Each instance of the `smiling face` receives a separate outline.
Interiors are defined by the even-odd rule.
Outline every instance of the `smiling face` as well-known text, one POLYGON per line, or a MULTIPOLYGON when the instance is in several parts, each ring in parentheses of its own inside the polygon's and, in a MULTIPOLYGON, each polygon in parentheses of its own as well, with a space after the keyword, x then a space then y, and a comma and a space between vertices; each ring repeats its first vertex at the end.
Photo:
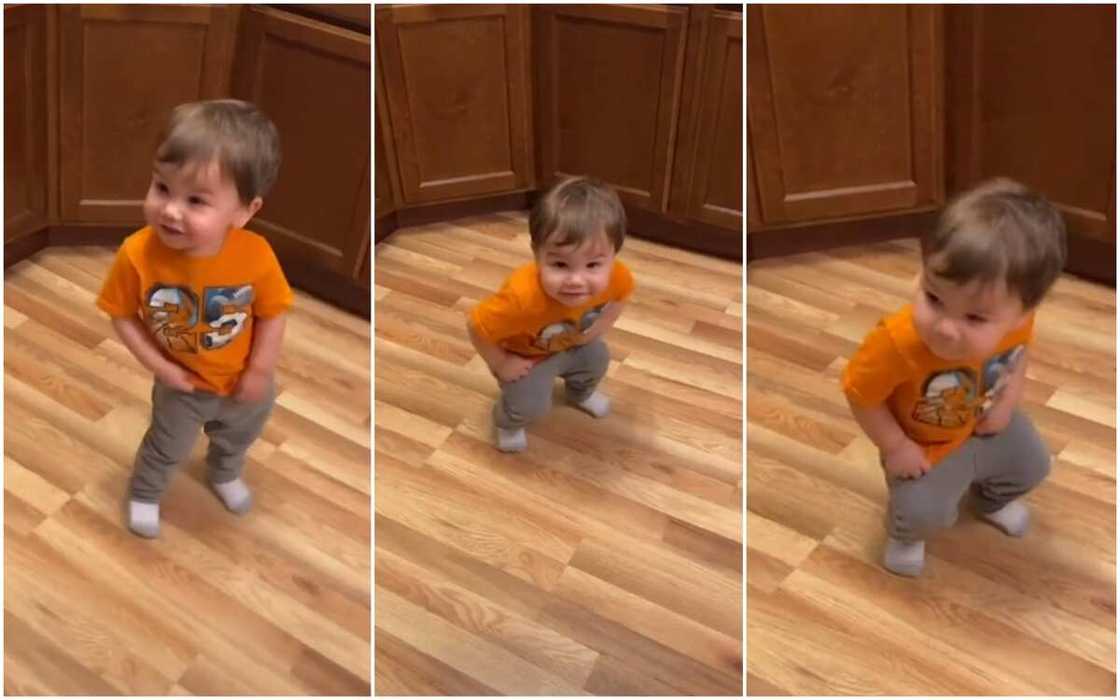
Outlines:
POLYGON ((604 291, 609 284, 614 261, 615 251, 605 234, 590 238, 579 245, 554 245, 547 242, 537 251, 536 256, 542 288, 548 296, 564 306, 578 307, 604 291))
POLYGON ((1004 284, 975 281, 964 284, 958 284, 935 275, 928 270, 923 270, 918 282, 913 309, 914 324, 920 338, 933 353, 942 359, 954 361, 977 360, 992 354, 1003 337, 1023 323, 1028 315, 1017 295, 1011 294, 1004 284))
POLYGON ((257 197, 248 205, 243 204, 232 181, 224 177, 216 160, 205 164, 187 164, 183 166, 157 162, 154 167, 152 179, 143 207, 146 222, 156 233, 164 245, 192 256, 208 256, 218 254, 230 228, 242 228, 261 206, 261 198, 257 197))

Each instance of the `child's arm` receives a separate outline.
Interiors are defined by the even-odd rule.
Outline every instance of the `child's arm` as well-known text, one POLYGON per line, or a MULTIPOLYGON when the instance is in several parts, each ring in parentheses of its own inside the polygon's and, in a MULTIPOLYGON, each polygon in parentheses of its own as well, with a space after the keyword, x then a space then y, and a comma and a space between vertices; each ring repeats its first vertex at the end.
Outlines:
POLYGON ((489 367, 491 373, 501 381, 508 382, 516 381, 526 375, 535 364, 532 360, 507 351, 491 342, 477 331, 472 320, 468 317, 467 324, 468 333, 473 346, 489 367))
POLYGON ((1024 351, 1015 368, 1010 375, 1002 391, 989 409, 978 422, 974 428, 974 434, 985 435, 995 434, 1002 431, 1009 423, 1014 410, 1019 404, 1024 390, 1027 359, 1026 351, 1024 351))
POLYGON ((918 478, 928 471, 931 467, 921 447, 906 435, 884 402, 868 408, 860 406, 849 399, 850 408, 856 421, 880 451, 887 472, 895 476, 906 478, 918 478))
POLYGON ((194 386, 190 380, 193 373, 165 356, 142 322, 136 317, 116 317, 111 320, 113 328, 131 354, 161 382, 181 391, 194 392, 194 386))
POLYGON ((615 323, 625 308, 627 302, 623 301, 609 302, 600 315, 584 333, 587 342, 591 342, 606 333, 615 323))
POLYGON ((286 313, 268 318, 258 318, 254 320, 252 348, 246 368, 239 379, 233 398, 238 401, 250 402, 262 400, 266 394, 279 358, 283 335, 286 325, 286 313))

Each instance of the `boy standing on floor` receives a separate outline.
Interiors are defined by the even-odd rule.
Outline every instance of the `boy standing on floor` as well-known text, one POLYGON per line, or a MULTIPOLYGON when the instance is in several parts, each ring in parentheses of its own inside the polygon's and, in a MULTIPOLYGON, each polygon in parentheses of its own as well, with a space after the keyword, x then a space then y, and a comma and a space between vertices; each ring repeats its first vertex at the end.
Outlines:
POLYGON ((1002 178, 989 181, 958 197, 943 213, 935 229, 921 239, 922 270, 913 303, 879 321, 843 371, 842 386, 856 420, 879 449, 889 491, 885 568, 900 575, 917 576, 924 565, 924 539, 955 522, 961 497, 970 489, 979 515, 1013 537, 1025 534, 1030 514, 1021 498, 1049 474, 1051 455, 1028 417, 1018 409, 1025 379, 1028 347, 1033 337, 1034 311, 1063 269, 1066 256, 1066 232, 1060 215, 1049 202, 1017 183, 1002 178))
POLYGON ((251 495, 241 476, 247 450, 261 433, 275 401, 274 372, 293 295, 269 243, 263 237, 242 229, 259 209, 278 172, 280 157, 278 135, 274 124, 253 105, 235 100, 215 100, 177 106, 155 156, 151 183, 142 207, 147 225, 127 238, 120 248, 96 304, 111 316, 115 331, 136 359, 154 374, 151 422, 135 458, 128 505, 128 528, 145 538, 159 535, 159 503, 175 467, 189 455, 201 428, 210 439, 207 457, 210 484, 228 509, 241 515, 251 507, 251 495))
POLYGON ((626 226, 625 212, 615 192, 597 180, 579 176, 562 181, 543 195, 534 207, 529 222, 534 261, 516 270, 498 292, 471 310, 467 326, 473 344, 499 383, 501 395, 493 410, 498 449, 509 452, 526 450, 525 426, 551 410, 554 378, 564 378, 568 402, 599 419, 609 413, 610 401, 597 387, 609 367, 610 354, 602 337, 618 319, 635 285, 629 269, 614 257, 623 245, 626 226))

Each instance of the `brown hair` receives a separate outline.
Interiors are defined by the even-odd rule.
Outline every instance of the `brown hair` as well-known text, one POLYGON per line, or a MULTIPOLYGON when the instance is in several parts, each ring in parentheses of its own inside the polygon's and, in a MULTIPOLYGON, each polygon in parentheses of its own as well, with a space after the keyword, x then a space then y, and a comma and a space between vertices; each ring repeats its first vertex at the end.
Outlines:
POLYGON ((621 249, 625 237, 626 225, 626 213, 615 191, 597 179, 585 176, 567 178, 555 185, 539 198, 532 210, 529 221, 532 250, 536 252, 547 242, 562 246, 573 245, 577 247, 593 237, 605 233, 616 252, 621 249))
POLYGON ((256 197, 266 194, 275 181, 280 165, 279 137, 275 125, 252 104, 240 100, 222 99, 182 104, 174 109, 156 152, 155 160, 159 163, 169 163, 178 166, 217 161, 224 176, 230 178, 236 186, 241 202, 247 205, 256 197))
POLYGON ((935 228, 921 238, 922 264, 934 274, 958 284, 966 284, 974 280, 989 282, 1000 280, 1005 282, 1010 293, 1018 294, 1024 309, 1031 309, 1039 303, 1055 281, 1065 264, 1067 250, 1065 225, 1060 214, 1050 202, 1021 184, 1006 178, 996 178, 984 182, 956 197, 943 211, 935 228))

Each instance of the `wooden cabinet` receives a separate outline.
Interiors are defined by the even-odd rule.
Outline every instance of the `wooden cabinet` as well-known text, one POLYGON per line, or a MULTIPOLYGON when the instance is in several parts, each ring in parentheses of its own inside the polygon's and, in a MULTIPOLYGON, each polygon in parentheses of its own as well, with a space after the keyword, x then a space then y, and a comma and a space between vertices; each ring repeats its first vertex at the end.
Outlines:
POLYGON ((150 181, 152 156, 171 108, 181 103, 227 95, 236 19, 234 9, 220 6, 60 5, 60 162, 61 216, 67 221, 142 225, 141 203, 150 181))
POLYGON ((943 124, 941 93, 943 56, 942 8, 934 6, 815 5, 807 6, 749 6, 748 11, 748 120, 762 222, 768 225, 927 207, 943 200, 942 132, 943 124))
POLYGON ((374 155, 376 167, 376 173, 374 182, 375 192, 375 217, 380 218, 390 215, 400 207, 402 198, 401 194, 399 176, 396 168, 398 161, 394 147, 394 140, 388 114, 381 63, 376 66, 376 75, 375 122, 373 126, 375 137, 374 155))
POLYGON ((251 226, 269 238, 282 261, 328 269, 352 279, 360 274, 363 250, 368 246, 370 175, 370 41, 367 35, 275 9, 252 7, 244 11, 233 75, 233 96, 256 103, 275 123, 281 136, 282 162, 278 179, 251 226))
POLYGON ((1062 211, 1070 231, 1071 269, 1078 270, 1077 250, 1084 240, 1108 244, 1096 257, 1109 264, 1115 278, 1115 29, 1115 5, 1073 5, 999 6, 977 5, 948 7, 947 30, 950 47, 947 91, 949 96, 950 192, 957 192, 993 175, 1009 175, 1042 192, 1062 211))
POLYGON ((538 110, 537 134, 540 157, 540 187, 545 188, 563 176, 592 173, 614 187, 626 204, 657 212, 666 212, 673 143, 679 112, 685 54, 685 29, 689 8, 666 6, 542 5, 534 7, 534 70, 538 110))
POLYGON ((46 10, 43 6, 25 5, 5 10, 4 77, 5 88, 4 143, 4 237, 6 245, 41 230, 47 225, 48 215, 47 145, 46 44, 46 10))
POLYGON ((741 14, 698 6, 691 8, 688 39, 689 53, 686 63, 685 90, 673 172, 673 185, 669 214, 707 223, 728 230, 729 235, 742 236, 743 145, 742 96, 743 23, 741 14))
POLYGON ((378 43, 404 204, 419 204, 532 187, 532 167, 528 51, 529 7, 510 5, 431 5, 377 8, 376 15, 378 43))

